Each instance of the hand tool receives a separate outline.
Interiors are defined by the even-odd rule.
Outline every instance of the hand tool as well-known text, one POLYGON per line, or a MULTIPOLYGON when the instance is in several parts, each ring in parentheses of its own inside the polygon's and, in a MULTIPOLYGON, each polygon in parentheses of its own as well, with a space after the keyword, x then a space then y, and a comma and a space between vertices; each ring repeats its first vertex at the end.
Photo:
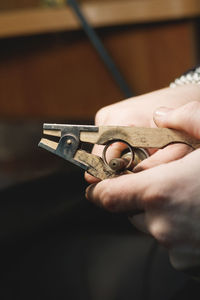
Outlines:
POLYGON ((148 149, 153 148, 160 149, 170 144, 179 143, 183 143, 188 145, 195 149, 200 148, 200 140, 197 140, 182 132, 176 130, 165 128, 148 128, 121 126, 104 126, 80 125, 56 124, 49 124, 45 123, 43 126, 43 134, 59 139, 57 141, 44 138, 39 142, 39 146, 55 154, 76 165, 95 177, 101 180, 118 176, 125 173, 129 173, 140 161, 148 157, 148 149), (109 147, 115 143, 120 143, 119 145, 123 144, 121 155, 118 157, 113 157, 109 162, 106 156, 109 147), (102 158, 91 153, 83 149, 88 145, 92 145, 96 144, 105 146, 103 151, 102 158))

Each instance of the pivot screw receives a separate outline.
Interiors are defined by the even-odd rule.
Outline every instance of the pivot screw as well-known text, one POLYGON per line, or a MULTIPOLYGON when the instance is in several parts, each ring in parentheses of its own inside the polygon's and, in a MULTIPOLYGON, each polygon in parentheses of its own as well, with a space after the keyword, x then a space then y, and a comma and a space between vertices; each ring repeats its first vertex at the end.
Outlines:
POLYGON ((67 145, 71 145, 72 144, 72 140, 70 139, 69 139, 66 141, 67 145))

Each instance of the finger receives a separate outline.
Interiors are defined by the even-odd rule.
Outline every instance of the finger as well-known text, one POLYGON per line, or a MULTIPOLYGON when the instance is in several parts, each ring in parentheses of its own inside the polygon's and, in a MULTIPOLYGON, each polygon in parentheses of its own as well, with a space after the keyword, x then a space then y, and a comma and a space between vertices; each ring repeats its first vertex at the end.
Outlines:
POLYGON ((132 225, 133 225, 139 230, 144 233, 149 234, 148 226, 147 225, 145 213, 139 213, 141 214, 134 215, 128 218, 132 225))
POLYGON ((139 210, 146 211, 151 207, 158 206, 165 202, 169 193, 171 198, 173 194, 177 189, 181 189, 181 185, 185 177, 183 170, 188 170, 188 177, 194 177, 194 175, 198 177, 198 173, 194 174, 195 167, 200 155, 200 150, 196 150, 183 158, 167 164, 160 165, 142 172, 125 175, 110 179, 103 180, 97 184, 90 186, 86 191, 86 197, 92 202, 112 212, 127 212, 131 213, 139 210), (176 181, 178 177, 180 181, 176 181))
MULTIPOLYGON (((105 155, 106 162, 109 163, 111 159, 116 158, 120 158, 123 151, 123 150, 127 149, 127 144, 126 144, 122 142, 113 142, 107 149, 105 155)), ((98 156, 102 157, 102 153, 104 148, 104 146, 99 145, 95 145, 93 148, 92 153, 98 156)), ((88 183, 92 184, 98 182, 99 180, 86 172, 85 175, 85 179, 88 183)))
MULTIPOLYGON (((94 145, 94 146, 91 153, 96 155, 102 157, 102 153, 104 148, 104 146, 98 145, 94 145)), ((84 177, 87 182, 91 184, 99 182, 99 179, 98 179, 86 172, 85 171, 84 177)))
POLYGON ((144 233, 148 234, 154 237, 161 244, 166 247, 170 247, 169 246, 171 242, 171 236, 172 228, 170 231, 170 226, 168 221, 161 212, 153 214, 153 217, 150 212, 146 212, 138 215, 134 215, 131 219, 129 218, 130 222, 139 230, 144 233))
POLYGON ((195 277, 195 275, 199 274, 200 262, 200 251, 198 247, 192 246, 187 244, 181 245, 179 244, 178 246, 172 247, 169 250, 169 255, 170 261, 173 267, 178 270, 181 271, 187 272, 193 274, 195 277))
POLYGON ((200 137, 200 103, 196 101, 185 104, 176 109, 172 110, 167 109, 165 108, 161 108, 157 109, 154 113, 154 120, 157 126, 160 127, 166 127, 184 131, 190 135, 194 137, 199 139, 200 137))
POLYGON ((113 143, 108 147, 106 152, 105 155, 106 161, 109 163, 111 159, 116 158, 120 158, 122 154, 122 152, 126 149, 128 149, 126 144, 122 142, 115 142, 113 143))
MULTIPOLYGON (((107 150, 105 154, 105 158, 108 163, 113 158, 117 158, 121 157, 122 151, 127 148, 127 145, 124 143, 120 142, 116 142, 112 144, 107 148, 107 150)), ((104 146, 99 145, 95 145, 93 148, 92 153, 98 156, 102 157, 102 153, 104 148, 104 146)), ((85 180, 89 183, 92 184, 100 181, 100 180, 94 177, 86 172, 84 178, 85 176, 85 180)))
POLYGON ((160 166, 155 168, 144 171, 140 173, 134 174, 123 175, 116 178, 108 179, 102 181, 97 184, 89 186, 86 191, 86 195, 87 199, 99 206, 113 212, 134 212, 140 210, 145 210, 146 204, 148 201, 154 198, 154 196, 159 197, 158 184, 160 177, 160 172, 163 172, 159 170, 160 166))
POLYGON ((183 157, 187 154, 191 152, 193 149, 189 146, 185 144, 173 144, 175 145, 170 145, 164 148, 159 150, 146 159, 144 160, 134 168, 134 172, 136 173, 159 165, 162 164, 179 159, 183 157))
POLYGON ((102 154, 104 147, 103 145, 99 145, 95 144, 93 148, 91 153, 98 156, 102 157, 102 154))
POLYGON ((86 181, 90 184, 92 184, 96 183, 100 181, 101 180, 93 176, 86 172, 85 171, 84 177, 86 181))

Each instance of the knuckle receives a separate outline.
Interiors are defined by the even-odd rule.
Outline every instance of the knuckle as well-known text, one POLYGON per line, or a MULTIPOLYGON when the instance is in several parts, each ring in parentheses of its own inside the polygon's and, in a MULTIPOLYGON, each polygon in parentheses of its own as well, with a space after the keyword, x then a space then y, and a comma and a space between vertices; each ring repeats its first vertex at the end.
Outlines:
POLYGON ((113 194, 110 190, 111 189, 105 189, 102 194, 102 204, 103 208, 107 210, 112 212, 116 211, 116 202, 115 198, 113 194))
POLYGON ((173 242, 172 240, 173 238, 171 234, 171 231, 168 224, 164 219, 160 218, 158 218, 151 223, 149 227, 149 231, 156 240, 161 244, 166 247, 169 247, 172 243, 173 242))
POLYGON ((98 110, 95 116, 95 124, 98 125, 103 124, 108 115, 108 106, 107 106, 105 107, 104 107, 98 110))
MULTIPOLYGON (((161 178, 157 179, 157 184, 149 184, 149 186, 146 190, 144 195, 146 200, 145 201, 145 207, 146 209, 151 211, 153 209, 157 210, 161 208, 162 205, 166 202, 168 198, 168 194, 167 187, 165 187, 165 183, 163 180, 163 178, 159 177, 161 178)), ((160 166, 160 170, 162 171, 162 169, 160 166)))

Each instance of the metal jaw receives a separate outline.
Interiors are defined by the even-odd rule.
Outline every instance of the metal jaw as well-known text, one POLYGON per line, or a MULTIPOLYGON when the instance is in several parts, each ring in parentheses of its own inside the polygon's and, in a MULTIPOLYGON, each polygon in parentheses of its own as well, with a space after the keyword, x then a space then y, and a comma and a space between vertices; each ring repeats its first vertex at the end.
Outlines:
POLYGON ((80 149, 82 143, 80 139, 80 132, 98 132, 99 127, 93 126, 87 126, 56 124, 44 124, 43 129, 44 135, 55 136, 60 138, 58 142, 53 141, 48 139, 42 138, 38 146, 43 148, 78 166, 92 175, 102 180, 111 177, 115 176, 115 172, 105 164, 102 158, 87 152, 84 150, 80 149))

